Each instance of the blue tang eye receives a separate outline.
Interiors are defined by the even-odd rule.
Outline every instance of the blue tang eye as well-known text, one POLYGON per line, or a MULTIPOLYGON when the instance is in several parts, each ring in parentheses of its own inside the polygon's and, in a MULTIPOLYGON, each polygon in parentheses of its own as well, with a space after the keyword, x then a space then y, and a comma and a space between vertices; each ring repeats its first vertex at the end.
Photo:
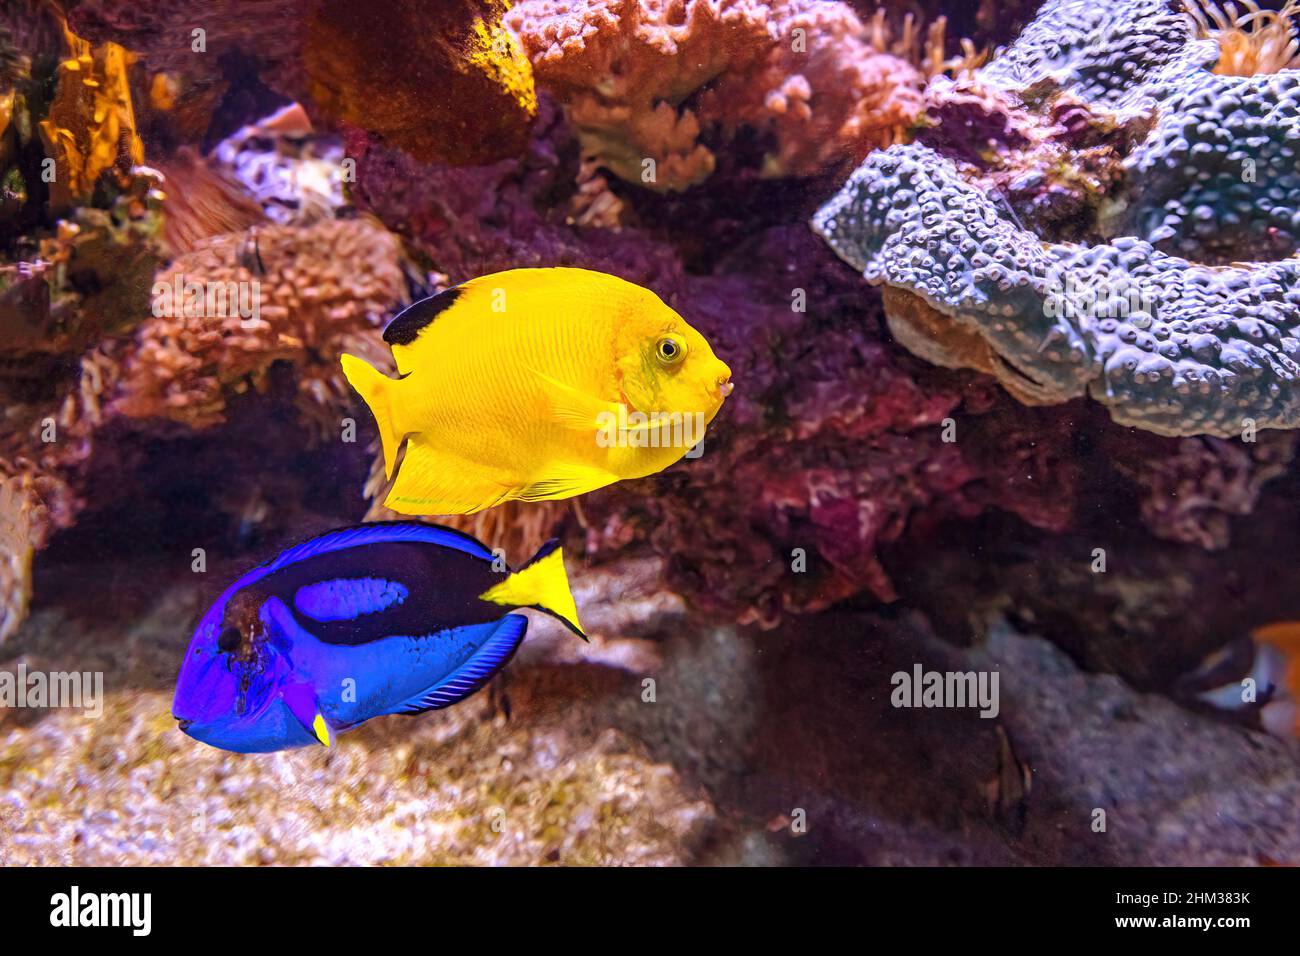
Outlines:
POLYGON ((217 643, 220 651, 228 653, 234 651, 240 646, 241 640, 241 635, 239 629, 232 627, 227 627, 219 634, 217 643))

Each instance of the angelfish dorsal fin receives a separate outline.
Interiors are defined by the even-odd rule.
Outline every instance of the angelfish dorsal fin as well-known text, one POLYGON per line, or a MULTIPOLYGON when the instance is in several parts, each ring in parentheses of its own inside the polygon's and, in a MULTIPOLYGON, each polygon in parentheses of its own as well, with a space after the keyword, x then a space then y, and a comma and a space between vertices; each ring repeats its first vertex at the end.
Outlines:
POLYGON ((464 292, 462 286, 456 286, 432 296, 415 302, 401 312, 388 324, 383 333, 383 340, 390 345, 411 345, 423 329, 427 327, 441 313, 453 306, 464 292))

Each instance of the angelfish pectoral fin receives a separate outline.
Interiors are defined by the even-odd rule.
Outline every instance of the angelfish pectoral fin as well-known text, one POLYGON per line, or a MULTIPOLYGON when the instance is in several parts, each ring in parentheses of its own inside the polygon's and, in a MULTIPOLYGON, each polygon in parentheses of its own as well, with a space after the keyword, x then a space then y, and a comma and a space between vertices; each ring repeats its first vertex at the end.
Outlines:
POLYGON ((320 708, 314 692, 307 683, 291 684, 283 690, 281 696, 289 710, 302 725, 318 742, 327 747, 332 746, 334 736, 320 708))

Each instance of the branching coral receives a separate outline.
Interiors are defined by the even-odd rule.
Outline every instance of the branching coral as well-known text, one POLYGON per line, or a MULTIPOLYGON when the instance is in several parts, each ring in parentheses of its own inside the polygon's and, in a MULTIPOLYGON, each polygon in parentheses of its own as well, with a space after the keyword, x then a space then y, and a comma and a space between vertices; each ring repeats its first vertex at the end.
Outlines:
POLYGON ((727 3, 720 0, 604 0, 586 5, 566 0, 525 0, 507 13, 506 25, 517 34, 539 81, 563 102, 587 152, 621 178, 661 189, 681 189, 705 179, 714 169, 713 153, 697 142, 701 125, 692 110, 681 108, 686 99, 730 68, 739 70, 758 61, 770 39, 756 2, 727 3))
POLYGON ((897 140, 920 112, 921 71, 889 49, 935 61, 934 47, 942 44, 941 28, 924 45, 911 21, 901 36, 892 37, 880 17, 864 25, 846 4, 811 0, 606 0, 590 5, 561 0, 526 0, 511 11, 506 21, 519 35, 540 82, 565 103, 586 154, 622 178, 659 190, 682 190, 707 178, 717 164, 713 152, 700 141, 703 130, 715 128, 728 135, 746 127, 771 143, 762 171, 768 175, 811 175, 897 140))
MULTIPOLYGON (((910 18, 897 41, 892 37, 882 14, 865 26, 844 3, 773 3, 769 27, 776 39, 756 69, 730 70, 700 97, 700 120, 733 135, 740 128, 750 128, 774 143, 764 159, 764 176, 812 175, 845 162, 860 162, 869 151, 901 141, 922 110, 920 71, 899 55, 885 51, 896 45, 898 53, 920 56, 921 42, 910 18)), ((933 38, 942 50, 942 29, 933 38)))

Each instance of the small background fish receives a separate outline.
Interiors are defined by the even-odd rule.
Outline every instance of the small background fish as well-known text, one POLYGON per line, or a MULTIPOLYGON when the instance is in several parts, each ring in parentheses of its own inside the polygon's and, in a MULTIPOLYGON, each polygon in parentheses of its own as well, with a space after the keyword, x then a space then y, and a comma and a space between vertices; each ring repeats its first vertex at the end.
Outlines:
POLYGON ((578 269, 518 269, 479 278, 412 305, 389 324, 383 336, 392 347, 400 378, 390 379, 353 355, 342 356, 343 371, 375 415, 382 438, 386 470, 390 478, 403 437, 409 436, 406 456, 385 504, 405 514, 470 514, 508 500, 532 501, 573 497, 617 481, 652 474, 678 461, 695 441, 641 441, 644 430, 609 444, 597 440, 602 422, 627 422, 631 414, 679 416, 691 426, 710 423, 731 391, 730 368, 716 357, 705 338, 651 292, 614 276, 578 269))
POLYGON ((381 714, 412 714, 448 706, 477 691, 508 662, 526 634, 527 618, 504 610, 530 606, 549 613, 583 636, 557 542, 549 542, 521 569, 509 572, 481 542, 460 532, 422 523, 392 522, 339 530, 301 544, 236 580, 207 611, 193 634, 177 682, 173 713, 185 733, 207 744, 238 752, 265 752, 318 742, 330 746, 336 734, 381 714))

